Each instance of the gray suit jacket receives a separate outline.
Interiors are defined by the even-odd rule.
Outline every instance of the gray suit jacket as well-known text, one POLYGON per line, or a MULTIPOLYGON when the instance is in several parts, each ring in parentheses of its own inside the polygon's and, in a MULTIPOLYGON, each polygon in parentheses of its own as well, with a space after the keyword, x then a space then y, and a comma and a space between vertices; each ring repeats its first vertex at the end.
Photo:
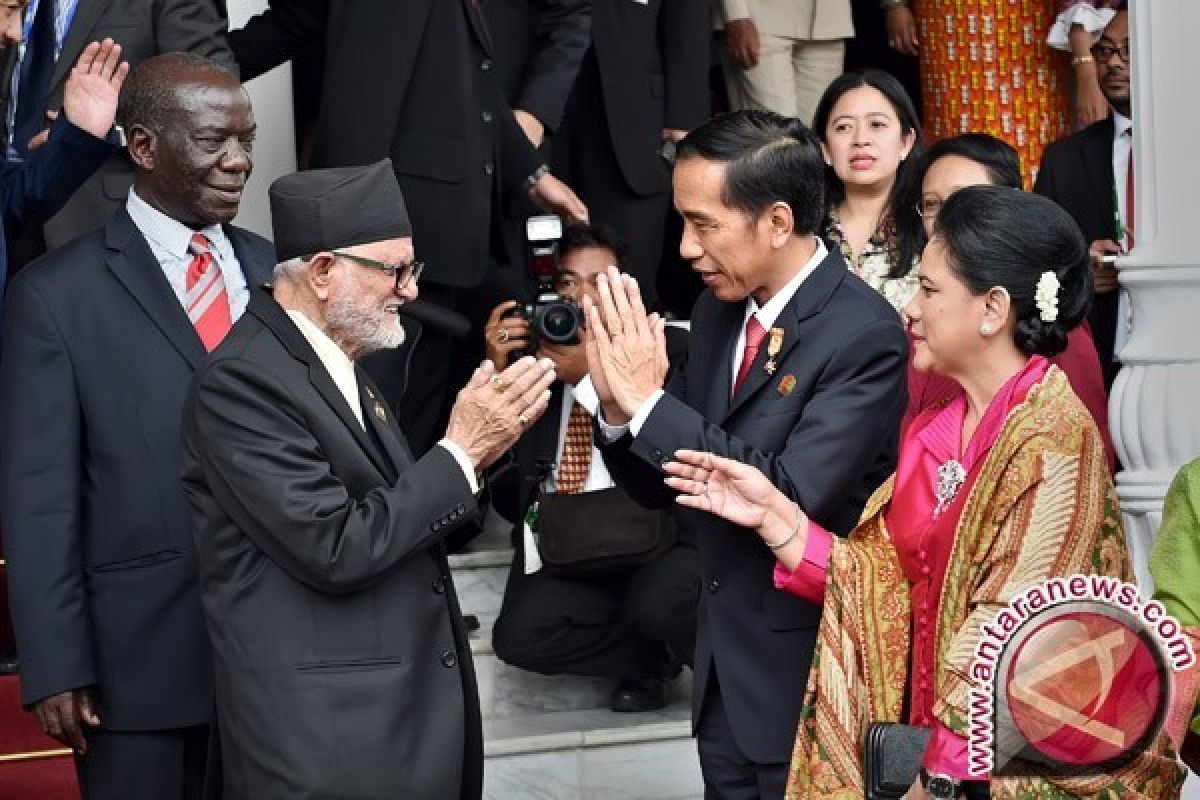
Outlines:
MULTIPOLYGON (((80 0, 51 79, 46 109, 61 110, 65 85, 72 68, 88 43, 110 37, 122 46, 122 58, 134 66, 156 54, 184 50, 208 57, 236 72, 236 66, 226 41, 226 24, 213 0, 80 0)), ((76 193, 61 211, 44 225, 47 248, 52 249, 81 234, 104 224, 123 204, 133 180, 133 168, 123 151, 109 159, 76 193)), ((10 91, 11 59, 0 89, 0 108, 6 108, 10 91)))
MULTIPOLYGON (((185 489, 191 505, 200 567, 202 600, 213 645, 218 718, 223 756, 225 800, 332 798, 343 800, 470 800, 481 795, 482 747, 477 693, 470 653, 441 539, 477 512, 469 484, 451 455, 438 446, 415 463, 390 412, 363 394, 365 432, 302 333, 268 293, 258 290, 245 314, 196 378, 185 412, 185 489)), ((381 396, 358 369, 362 392, 381 396)))

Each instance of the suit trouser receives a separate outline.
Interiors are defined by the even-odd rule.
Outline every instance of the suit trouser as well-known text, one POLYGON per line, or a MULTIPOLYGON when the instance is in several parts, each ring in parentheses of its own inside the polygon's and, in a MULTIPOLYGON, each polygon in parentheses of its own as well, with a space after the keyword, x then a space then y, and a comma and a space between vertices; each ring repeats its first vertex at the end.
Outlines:
POLYGON ((88 750, 85 756, 75 758, 82 800, 200 800, 204 795, 206 766, 209 742, 209 726, 205 725, 180 729, 148 732, 132 732, 86 731, 88 750))
POLYGON ((788 779, 789 763, 763 764, 752 762, 738 746, 724 708, 715 662, 710 665, 706 696, 701 706, 701 714, 696 726, 698 752, 705 785, 705 800, 782 800, 788 779))
POLYGON ((807 125, 811 125, 814 112, 821 96, 832 80, 843 72, 845 40, 814 41, 762 34, 759 60, 756 67, 746 70, 729 63, 728 54, 724 54, 724 68, 731 107, 735 109, 765 109, 790 117, 798 117, 807 125))
POLYGON ((519 558, 510 577, 501 613, 493 628, 493 643, 498 657, 514 666, 545 674, 570 674, 632 679, 662 676, 678 663, 692 664, 699 588, 698 553, 693 547, 678 544, 628 577, 600 580, 587 580, 558 577, 539 572, 523 576, 519 558))
MULTIPOLYGON (((663 191, 647 195, 635 193, 626 181, 613 146, 595 57, 589 51, 565 108, 563 124, 551 142, 553 171, 573 188, 589 209, 590 221, 612 227, 625 246, 628 258, 628 272, 637 279, 644 299, 651 308, 657 306, 657 285, 667 216, 670 211, 670 193, 665 180, 663 191)), ((658 160, 665 176, 669 170, 666 161, 658 160)))

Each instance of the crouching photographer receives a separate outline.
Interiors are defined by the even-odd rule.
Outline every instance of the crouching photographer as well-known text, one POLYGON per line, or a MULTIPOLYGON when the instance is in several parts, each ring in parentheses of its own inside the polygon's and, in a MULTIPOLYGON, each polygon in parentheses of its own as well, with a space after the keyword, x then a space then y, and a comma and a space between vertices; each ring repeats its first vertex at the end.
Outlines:
MULTIPOLYGON (((608 677, 616 681, 610 704, 613 711, 647 711, 667 704, 667 680, 692 661, 699 587, 696 543, 680 540, 672 511, 644 511, 613 484, 600 451, 593 446, 593 414, 598 400, 575 389, 588 372, 580 330, 582 315, 571 316, 586 295, 597 301, 595 278, 613 264, 628 272, 619 243, 601 226, 573 226, 559 233, 529 226, 534 270, 542 285, 538 301, 528 307, 511 300, 494 308, 485 329, 487 355, 498 368, 524 353, 535 352, 556 362, 558 378, 548 411, 514 446, 510 466, 491 483, 497 509, 513 520, 516 555, 492 638, 496 654, 505 662, 534 672, 608 677)), ((679 368, 686 353, 687 332, 668 326, 667 345, 672 368, 679 368)))

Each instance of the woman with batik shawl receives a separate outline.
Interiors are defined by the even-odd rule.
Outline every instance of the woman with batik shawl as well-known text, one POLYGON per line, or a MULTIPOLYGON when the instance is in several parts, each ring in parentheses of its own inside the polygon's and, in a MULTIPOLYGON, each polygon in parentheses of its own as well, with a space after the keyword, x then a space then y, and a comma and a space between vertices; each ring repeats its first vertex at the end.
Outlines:
MULTIPOLYGON (((869 500, 858 528, 844 541, 821 529, 753 467, 702 453, 680 451, 665 469, 682 505, 712 512, 756 531, 777 554, 776 587, 824 605, 791 767, 788 798, 863 798, 863 738, 872 722, 902 721, 932 729, 922 771, 960 782, 968 795, 998 798, 1177 798, 1183 775, 1164 736, 1116 773, 1083 779, 991 777, 986 785, 967 770, 968 693, 976 685, 969 673, 980 628, 1024 589, 1053 577, 1085 573, 1133 577, 1099 431, 1062 372, 1046 360, 1065 348, 1067 333, 1085 317, 1092 286, 1086 245, 1070 218, 1051 201, 1013 189, 978 186, 952 193, 943 206, 920 265, 920 291, 905 310, 912 321, 915 366, 954 378, 963 391, 918 416, 903 436, 896 473, 869 500), (908 718, 900 720, 907 693, 908 718)), ((919 778, 905 798, 929 798, 919 778)))

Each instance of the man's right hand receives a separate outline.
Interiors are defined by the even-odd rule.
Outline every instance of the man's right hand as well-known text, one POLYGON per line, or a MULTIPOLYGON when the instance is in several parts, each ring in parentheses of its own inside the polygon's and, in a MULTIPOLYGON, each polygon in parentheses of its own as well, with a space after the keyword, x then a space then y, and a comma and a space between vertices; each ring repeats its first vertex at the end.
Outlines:
POLYGON ((95 709, 92 689, 84 688, 63 692, 41 700, 33 708, 43 732, 82 755, 88 749, 82 726, 96 727, 101 723, 95 709))
POLYGON ((761 52, 761 44, 758 30, 753 20, 748 18, 730 20, 725 23, 726 48, 731 62, 736 66, 744 70, 752 69, 757 66, 761 52))
POLYGON ((491 362, 486 361, 476 370, 468 384, 459 392, 450 416, 446 437, 465 451, 477 470, 486 468, 510 448, 531 424, 545 412, 551 396, 550 387, 555 379, 553 364, 549 359, 536 360, 528 355, 498 374, 491 362))
POLYGON ((1124 253, 1123 248, 1112 240, 1105 239, 1092 242, 1089 249, 1094 275, 1094 290, 1096 294, 1106 294, 1115 291, 1119 286, 1117 271, 1115 265, 1110 263, 1104 263, 1103 259, 1104 255, 1120 255, 1124 253))
POLYGON ((509 363, 513 353, 521 351, 528 346, 530 330, 528 319, 522 315, 515 315, 505 318, 504 314, 518 307, 519 303, 513 299, 500 304, 493 309, 485 325, 484 331, 485 339, 485 354, 497 371, 503 370, 509 363))

